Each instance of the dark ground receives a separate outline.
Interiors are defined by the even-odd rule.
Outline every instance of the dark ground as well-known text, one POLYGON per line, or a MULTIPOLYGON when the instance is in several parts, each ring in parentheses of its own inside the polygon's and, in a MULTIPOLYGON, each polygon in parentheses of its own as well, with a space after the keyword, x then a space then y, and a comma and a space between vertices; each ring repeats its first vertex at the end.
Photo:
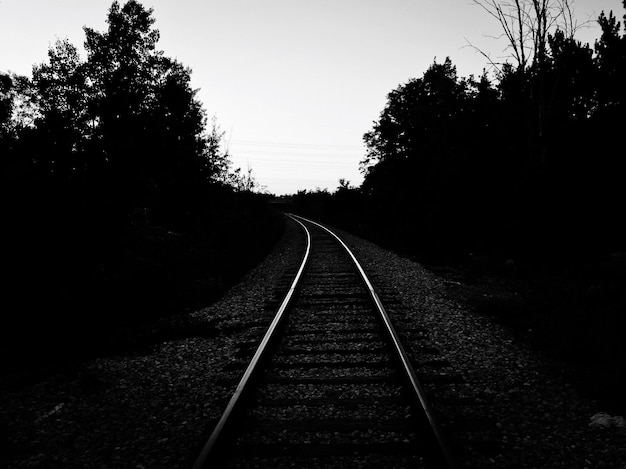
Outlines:
POLYGON ((626 385, 626 346, 624 338, 626 331, 626 253, 617 253, 591 267, 587 266, 576 271, 517 272, 514 266, 506 266, 498 271, 488 267, 469 265, 462 267, 427 266, 431 270, 447 279, 449 297, 511 330, 519 337, 543 353, 553 366, 563 371, 580 394, 598 402, 600 408, 612 415, 626 415, 626 403, 624 396, 626 385))

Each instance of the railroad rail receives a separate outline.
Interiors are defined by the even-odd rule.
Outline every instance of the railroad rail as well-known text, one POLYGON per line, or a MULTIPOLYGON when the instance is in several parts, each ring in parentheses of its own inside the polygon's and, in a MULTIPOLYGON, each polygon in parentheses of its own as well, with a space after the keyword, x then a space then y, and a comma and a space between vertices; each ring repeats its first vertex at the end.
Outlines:
POLYGON ((288 215, 304 229, 307 241, 302 262, 288 290, 222 415, 196 461, 193 469, 225 467, 382 467, 456 468, 453 453, 424 392, 409 358, 378 295, 357 259, 340 237, 319 223, 294 215, 288 215))

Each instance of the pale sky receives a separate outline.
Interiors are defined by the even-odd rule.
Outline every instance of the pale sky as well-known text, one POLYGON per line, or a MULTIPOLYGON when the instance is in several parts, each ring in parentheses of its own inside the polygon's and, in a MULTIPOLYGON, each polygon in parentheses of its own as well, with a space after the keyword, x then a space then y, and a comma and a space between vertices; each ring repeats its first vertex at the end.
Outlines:
MULTIPOLYGON (((501 34, 498 23, 469 0, 146 0, 142 4, 152 8, 161 37, 158 48, 193 70, 192 83, 209 116, 215 115, 224 132, 234 167, 252 168, 254 178, 270 192, 278 194, 293 193, 301 189, 336 188, 341 177, 358 186, 362 180, 357 164, 364 158, 363 134, 370 129, 385 105, 387 93, 409 79, 422 76, 435 57, 439 63, 449 55, 460 76, 480 75, 487 62, 468 45, 468 41, 497 58, 505 56, 504 44, 490 37, 501 34)), ((82 46, 84 40, 83 25, 102 31, 106 29, 105 19, 112 0, 0 0, 0 70, 31 76, 32 65, 46 61, 48 47, 58 39, 68 38, 75 45, 82 46)), ((602 10, 613 10, 620 21, 624 13, 621 0, 576 0, 574 6, 579 22, 595 20, 576 35, 584 42, 592 42, 600 35, 595 19, 602 10)))

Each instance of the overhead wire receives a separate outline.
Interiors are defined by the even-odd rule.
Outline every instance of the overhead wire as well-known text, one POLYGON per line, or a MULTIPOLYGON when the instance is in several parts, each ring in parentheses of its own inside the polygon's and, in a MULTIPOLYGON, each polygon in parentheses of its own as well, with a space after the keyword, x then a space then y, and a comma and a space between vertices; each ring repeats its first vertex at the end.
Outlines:
POLYGON ((364 154, 365 148, 354 145, 303 143, 246 140, 230 140, 229 145, 229 151, 234 164, 252 169, 258 178, 260 183, 271 189, 300 186, 313 187, 321 187, 334 186, 336 181, 340 178, 348 176, 352 179, 360 161, 364 154))

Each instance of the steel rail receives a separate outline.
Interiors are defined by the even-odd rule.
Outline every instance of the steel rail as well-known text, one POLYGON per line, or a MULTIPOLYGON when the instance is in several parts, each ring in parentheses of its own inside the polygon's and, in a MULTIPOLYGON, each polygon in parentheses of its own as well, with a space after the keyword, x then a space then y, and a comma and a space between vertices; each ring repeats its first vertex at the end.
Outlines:
POLYGON ((233 415, 241 405, 242 399, 251 385, 251 381, 268 349, 275 336, 302 276, 303 272, 308 261, 311 248, 311 236, 305 225, 300 221, 289 214, 287 215, 302 226, 306 234, 306 247, 302 262, 296 275, 290 287, 247 368, 221 417, 199 455, 192 469, 200 469, 208 467, 209 462, 217 443, 223 436, 233 415))
POLYGON ((299 219, 320 227, 331 235, 338 241, 348 254, 357 268, 382 319, 385 328, 393 345, 393 349, 414 392, 418 399, 436 439, 443 457, 448 468, 452 469, 458 467, 450 445, 443 431, 441 426, 412 365, 409 357, 405 349, 402 344, 398 334, 392 324, 391 320, 382 303, 378 295, 362 267, 352 252, 340 237, 332 231, 321 224, 309 219, 296 215, 289 215, 297 221, 299 219))

